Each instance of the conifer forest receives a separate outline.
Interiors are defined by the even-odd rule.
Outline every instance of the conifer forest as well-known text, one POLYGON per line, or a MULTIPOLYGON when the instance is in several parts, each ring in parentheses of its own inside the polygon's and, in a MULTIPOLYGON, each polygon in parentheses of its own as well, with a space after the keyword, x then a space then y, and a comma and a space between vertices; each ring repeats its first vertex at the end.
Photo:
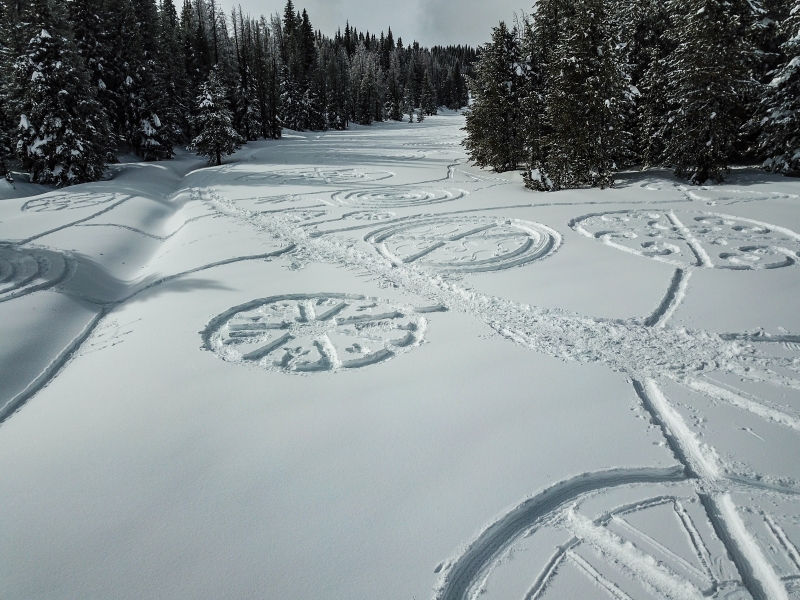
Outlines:
POLYGON ((62 186, 98 180, 117 151, 132 151, 144 160, 171 159, 175 146, 186 145, 216 163, 247 141, 279 138, 284 127, 293 130, 344 130, 350 122, 365 125, 389 119, 419 121, 442 106, 457 109, 467 104, 466 77, 476 52, 467 46, 423 48, 395 37, 390 27, 385 35, 358 31, 348 25, 331 39, 314 30, 308 13, 287 2, 283 15, 255 18, 235 8, 227 15, 219 0, 184 0, 179 12, 171 0, 0 0, 2 19, 0 34, 0 175, 9 176, 9 167, 16 161, 34 182, 62 186))
POLYGON ((666 166, 695 183, 721 181, 732 163, 761 163, 766 170, 792 175, 800 175, 800 2, 793 0, 640 0, 621 2, 614 0, 538 0, 532 15, 517 18, 512 28, 503 23, 493 30, 491 42, 483 47, 469 88, 474 101, 467 116, 466 146, 472 161, 499 171, 526 169, 526 187, 543 190, 613 185, 614 173, 630 166, 666 166))

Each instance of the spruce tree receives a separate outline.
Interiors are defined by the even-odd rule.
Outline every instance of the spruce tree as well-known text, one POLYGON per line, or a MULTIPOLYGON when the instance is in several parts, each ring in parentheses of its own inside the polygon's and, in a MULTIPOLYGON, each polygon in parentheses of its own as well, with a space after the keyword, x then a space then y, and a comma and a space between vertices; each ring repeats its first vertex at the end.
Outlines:
POLYGON ((240 148, 244 141, 232 125, 232 114, 228 105, 227 94, 216 66, 211 72, 207 81, 203 86, 197 101, 199 112, 194 124, 199 133, 192 141, 190 148, 200 156, 208 157, 210 164, 221 165, 223 157, 234 153, 236 149, 240 148))
POLYGON ((610 187, 614 182, 614 174, 630 154, 630 136, 625 130, 626 111, 630 103, 629 79, 623 69, 618 52, 619 45, 616 27, 603 0, 575 0, 573 4, 575 11, 574 17, 563 21, 547 64, 544 120, 546 129, 543 139, 546 156, 538 179, 533 172, 526 184, 537 189, 559 189, 586 186, 610 187))
POLYGON ((675 28, 667 34, 675 45, 675 50, 655 67, 664 77, 662 94, 666 110, 654 128, 665 146, 659 162, 673 166, 677 176, 687 178, 700 185, 710 179, 719 182, 729 170, 728 165, 744 119, 740 108, 750 93, 755 83, 750 75, 748 64, 753 54, 746 30, 751 14, 751 6, 747 0, 671 0, 667 5, 675 16, 675 28))
POLYGON ((14 148, 23 168, 31 172, 31 180, 38 183, 62 186, 99 180, 106 167, 106 150, 108 138, 108 128, 102 108, 96 100, 84 63, 75 46, 69 20, 61 3, 54 0, 29 0, 23 10, 21 21, 26 41, 13 66, 10 99, 11 107, 19 125, 14 133, 14 148))
POLYGON ((516 30, 509 30, 502 21, 499 26, 493 29, 492 42, 485 45, 475 69, 475 77, 469 80, 470 91, 473 97, 473 103, 466 115, 466 137, 463 143, 471 160, 481 167, 491 167, 497 171, 515 170, 524 159, 523 148, 524 138, 522 134, 521 89, 523 82, 520 67, 521 59, 516 30))
POLYGON ((429 71, 427 69, 423 78, 421 98, 421 112, 430 116, 436 115, 438 111, 437 104, 436 91, 431 80, 429 71))
POLYGON ((116 59, 121 66, 121 84, 118 92, 120 97, 120 137, 134 152, 145 160, 158 160, 171 158, 173 154, 172 124, 165 122, 169 114, 165 79, 159 55, 158 36, 159 18, 155 0, 116 0, 119 18, 119 35, 123 43, 118 47, 116 59))
POLYGON ((184 45, 182 40, 180 20, 172 0, 159 0, 159 32, 158 49, 161 79, 164 85, 163 111, 170 139, 176 142, 185 139, 188 134, 188 128, 187 119, 191 100, 188 78, 185 69, 184 45))
POLYGON ((759 143, 759 150, 766 158, 763 166, 767 170, 795 176, 800 175, 800 0, 796 0, 789 18, 784 25, 788 34, 788 39, 782 47, 786 57, 786 63, 779 68, 771 82, 766 86, 757 115, 757 121, 761 128, 759 143))

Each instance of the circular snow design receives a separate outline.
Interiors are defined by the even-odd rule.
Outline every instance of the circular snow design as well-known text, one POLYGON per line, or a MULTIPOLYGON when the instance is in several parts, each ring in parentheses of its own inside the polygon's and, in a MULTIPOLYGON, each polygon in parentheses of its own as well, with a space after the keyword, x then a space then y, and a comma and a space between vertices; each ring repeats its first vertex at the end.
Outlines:
POLYGON ((434 572, 441 574, 437 600, 464 600, 478 596, 481 589, 490 593, 503 589, 517 572, 529 572, 531 584, 524 598, 562 598, 578 597, 571 590, 597 588, 608 593, 596 596, 622 600, 636 598, 721 598, 741 600, 752 597, 727 549, 733 545, 729 536, 720 537, 720 521, 730 520, 751 532, 753 543, 767 547, 771 561, 763 566, 776 572, 770 582, 789 590, 796 589, 796 570, 778 567, 795 564, 797 552, 792 515, 796 499, 756 487, 742 490, 765 499, 760 503, 749 502, 739 510, 728 495, 702 494, 675 475, 649 473, 644 469, 620 469, 586 474, 556 484, 528 498, 473 539, 460 556, 440 564, 434 572), (509 569, 497 556, 514 556, 515 569, 509 569), (531 552, 539 543, 554 547, 552 552, 531 552), (569 535, 557 545, 549 541, 565 533, 569 535), (642 588, 650 590, 650 595, 637 594, 642 588))
POLYGON ((387 179, 396 175, 389 171, 362 171, 355 169, 317 168, 298 169, 282 170, 242 175, 239 179, 249 182, 262 182, 275 185, 286 184, 297 184, 301 185, 314 184, 322 185, 333 184, 350 184, 360 182, 372 182, 387 179))
POLYGON ((387 208, 400 208, 422 206, 452 201, 465 197, 469 192, 459 189, 394 187, 389 188, 344 192, 334 194, 332 198, 333 202, 340 205, 346 205, 361 206, 378 209, 387 208))
POLYGON ((449 216, 418 219, 394 224, 370 233, 365 239, 375 245, 380 254, 395 263, 420 264, 442 271, 471 273, 497 271, 523 265, 545 258, 557 250, 561 242, 561 237, 557 232, 541 224, 518 220, 476 216, 460 217, 449 216))
POLYGON ((0 301, 4 301, 19 297, 33 292, 51 287, 64 280, 69 272, 69 260, 63 255, 52 251, 35 248, 22 248, 12 245, 0 244, 0 301))
POLYGON ((580 217, 570 224, 578 232, 612 247, 674 265, 741 270, 781 268, 795 264, 800 256, 800 235, 788 229, 749 219, 720 214, 684 211, 625 211, 580 217))
POLYGON ((50 212, 66 210, 71 210, 91 207, 112 202, 118 198, 118 194, 86 193, 59 193, 35 198, 27 202, 22 206, 21 210, 27 212, 50 212))
POLYGON ((360 368, 383 362, 421 345, 428 322, 411 307, 358 295, 334 294, 296 294, 260 299, 232 308, 213 320, 203 333, 206 346, 226 361, 257 366, 268 370, 289 373, 321 372, 360 368))

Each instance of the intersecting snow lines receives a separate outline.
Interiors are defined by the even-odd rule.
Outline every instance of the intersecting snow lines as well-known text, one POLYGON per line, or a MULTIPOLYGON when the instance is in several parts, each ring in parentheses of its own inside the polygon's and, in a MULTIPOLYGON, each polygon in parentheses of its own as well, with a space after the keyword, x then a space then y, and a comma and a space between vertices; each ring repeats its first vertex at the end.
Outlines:
MULTIPOLYGON (((354 169, 318 168, 294 169, 258 172, 250 172, 239 175, 235 180, 250 183, 264 182, 271 185, 286 184, 309 185, 345 184, 361 182, 370 182, 383 180, 395 176, 393 172, 380 170, 372 171, 362 171, 354 169)), ((233 174, 238 173, 234 169, 233 174)))
POLYGON ((65 255, 48 250, 5 244, 0 243, 0 302, 10 300, 40 290, 49 288, 63 281, 69 274, 71 266, 71 260, 65 255))
MULTIPOLYGON (((507 230, 510 222, 482 217, 423 217, 390 222, 364 239, 377 245, 379 253, 365 253, 352 243, 329 236, 315 236, 280 216, 246 211, 209 189, 195 191, 217 210, 294 245, 311 260, 345 266, 392 283, 394 287, 482 320, 506 338, 537 352, 567 360, 599 362, 630 377, 639 400, 676 460, 672 468, 625 468, 589 473, 559 483, 534 495, 484 529, 461 553, 436 569, 441 578, 434 596, 439 600, 469 600, 479 595, 516 543, 545 526, 573 534, 573 542, 560 546, 550 563, 532 566, 531 578, 537 582, 522 597, 532 600, 557 587, 571 569, 614 598, 667 598, 786 599, 800 573, 793 565, 797 541, 778 515, 764 510, 770 503, 797 501, 800 490, 741 474, 700 437, 660 387, 673 381, 718 403, 726 403, 791 432, 800 432, 800 419, 792 410, 716 384, 706 375, 722 373, 795 391, 800 390, 800 363, 794 358, 760 352, 747 337, 665 326, 685 296, 694 267, 741 269, 773 268, 795 264, 800 236, 787 229, 745 219, 713 214, 637 211, 588 215, 569 223, 580 233, 629 252, 669 262, 677 267, 664 299, 648 319, 610 320, 524 305, 480 293, 440 273, 435 265, 479 262, 480 254, 459 261, 459 250, 471 236, 491 238, 494 232, 514 240, 487 259, 499 263, 525 244, 507 230), (764 538, 755 536, 742 514, 759 510, 777 526, 768 529, 777 549, 770 555, 763 551, 764 538), (673 511, 673 522, 654 531, 647 525, 659 505, 673 511), (596 512, 583 515, 582 503, 598 497, 607 499, 608 507, 598 519, 596 512), (613 505, 612 491, 623 488, 628 496, 642 491, 640 500, 613 505), (679 549, 673 541, 690 538, 690 552, 679 549), (790 565, 781 572, 774 560, 790 565), (428 261, 430 268, 413 268, 428 261)), ((540 241, 546 236, 557 241, 557 233, 537 228, 541 258, 557 247, 540 241)), ((320 351, 315 364, 335 364, 320 351)), ((556 597, 572 597, 563 588, 556 597)), ((268 340, 261 348, 274 352, 268 340)))
POLYGON ((674 265, 741 270, 778 268, 794 265, 800 257, 800 235, 785 228, 739 217, 710 213, 683 211, 624 211, 589 215, 571 221, 571 226, 581 234, 599 240, 612 247, 674 265))
POLYGON ((59 194, 47 195, 30 200, 23 205, 21 210, 28 212, 50 212, 86 208, 108 203, 116 200, 122 196, 114 193, 61 193, 59 194))
POLYGON ((457 189, 400 187, 392 187, 388 188, 354 191, 337 193, 332 196, 332 201, 338 205, 353 205, 374 208, 398 208, 422 206, 452 201, 462 198, 468 194, 466 190, 457 189))
POLYGON ((406 264, 417 263, 445 272, 484 272, 497 271, 523 265, 547 257, 558 249, 562 238, 557 232, 540 224, 525 221, 476 216, 460 217, 449 216, 418 219, 394 224, 370 233, 365 239, 375 245, 381 255, 393 262, 406 264))
POLYGON ((342 369, 355 369, 383 362, 418 346, 423 342, 427 321, 421 314, 426 311, 359 295, 333 294, 296 294, 260 299, 232 308, 213 320, 203 334, 206 346, 227 361, 254 365, 271 370, 292 373, 335 371, 342 369))

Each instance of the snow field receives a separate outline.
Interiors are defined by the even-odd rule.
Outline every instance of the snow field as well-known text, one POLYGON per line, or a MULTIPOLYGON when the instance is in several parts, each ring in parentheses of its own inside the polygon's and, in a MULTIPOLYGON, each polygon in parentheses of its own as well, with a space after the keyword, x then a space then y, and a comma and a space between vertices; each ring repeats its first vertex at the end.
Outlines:
POLYGON ((413 125, 386 124, 339 133, 291 135, 276 143, 252 143, 225 166, 197 169, 191 158, 150 166, 123 165, 112 180, 40 198, 0 200, 0 230, 8 240, 0 249, 0 310, 5 316, 2 369, 21 374, 1 385, 7 403, 0 432, 1 490, 10 524, 0 535, 1 591, 10 597, 196 597, 471 598, 756 598, 792 598, 800 593, 798 499, 800 476, 793 461, 800 427, 800 318, 790 303, 799 284, 797 182, 750 171, 735 172, 724 186, 693 188, 657 172, 622 174, 618 189, 535 194, 522 190, 518 175, 486 173, 469 166, 457 144, 462 118, 452 114, 413 125), (72 302, 74 316, 58 321, 41 307, 72 302), (57 321, 60 334, 41 341, 57 321))

